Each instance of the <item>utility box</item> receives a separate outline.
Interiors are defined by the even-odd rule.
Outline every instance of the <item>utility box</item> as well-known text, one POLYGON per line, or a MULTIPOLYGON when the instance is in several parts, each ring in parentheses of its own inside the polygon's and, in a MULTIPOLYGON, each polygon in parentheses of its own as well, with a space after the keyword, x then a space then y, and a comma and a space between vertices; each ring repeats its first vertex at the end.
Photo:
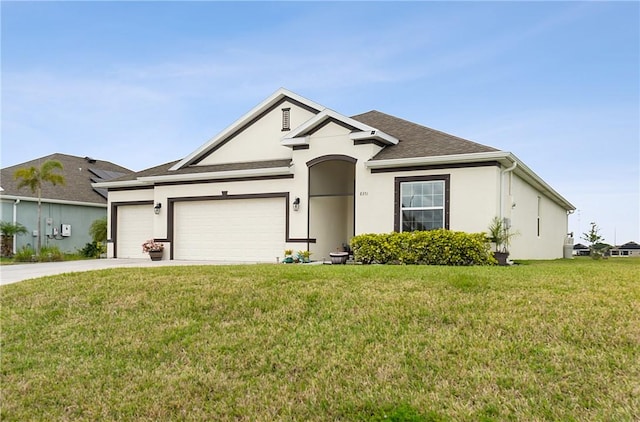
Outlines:
POLYGON ((66 237, 70 237, 71 235, 71 225, 69 224, 61 224, 61 228, 60 232, 61 236, 66 237))
POLYGON ((45 231, 45 235, 50 236, 54 235, 53 230, 53 219, 51 218, 46 218, 46 224, 45 231))

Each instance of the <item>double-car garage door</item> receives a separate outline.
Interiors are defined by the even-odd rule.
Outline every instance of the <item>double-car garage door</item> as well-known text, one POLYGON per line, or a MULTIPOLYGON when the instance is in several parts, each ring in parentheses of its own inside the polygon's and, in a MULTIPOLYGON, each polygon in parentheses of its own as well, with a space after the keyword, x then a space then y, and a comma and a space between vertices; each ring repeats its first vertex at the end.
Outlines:
POLYGON ((174 259, 270 262, 275 262, 276 257, 282 257, 285 238, 285 197, 275 198, 235 199, 175 202, 174 207, 174 259))
MULTIPOLYGON (((276 257, 282 257, 285 243, 285 197, 275 197, 273 198, 241 199, 229 199, 175 202, 173 216, 173 245, 174 259, 185 260, 209 260, 243 262, 275 262, 276 257)), ((117 236, 117 258, 143 258, 147 256, 141 251, 141 246, 144 241, 153 237, 153 225, 155 216, 153 212, 153 205, 125 205, 118 207, 117 236)), ((169 251, 165 250, 165 259, 169 259, 169 251)))

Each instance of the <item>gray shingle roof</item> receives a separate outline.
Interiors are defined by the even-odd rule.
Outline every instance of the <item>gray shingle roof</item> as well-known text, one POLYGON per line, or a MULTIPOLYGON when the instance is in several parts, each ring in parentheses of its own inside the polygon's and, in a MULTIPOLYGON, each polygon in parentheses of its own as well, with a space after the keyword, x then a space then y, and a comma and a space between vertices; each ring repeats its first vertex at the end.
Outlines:
POLYGON ((640 244, 637 243, 633 241, 631 241, 617 247, 620 249, 640 249, 640 244))
POLYGON ((179 169, 180 170, 168 171, 171 167, 181 160, 178 160, 126 175, 112 181, 121 181, 134 180, 140 177, 189 174, 242 170, 262 169, 267 168, 288 167, 291 163, 291 159, 281 159, 279 160, 271 160, 244 162, 210 165, 193 165, 179 169))
POLYGON ((500 151, 498 149, 477 143, 442 132, 374 110, 354 116, 352 118, 382 131, 399 139, 399 144, 387 146, 371 159, 378 160, 437 156, 463 154, 500 151))
POLYGON ((37 198, 37 194, 32 193, 29 187, 17 188, 19 181, 14 178, 14 174, 17 169, 32 166, 38 167, 48 160, 57 160, 63 165, 64 171, 56 171, 65 177, 65 185, 54 186, 49 183, 43 184, 42 199, 49 199, 102 204, 106 204, 106 191, 99 192, 90 185, 94 181, 107 181, 109 177, 118 176, 131 173, 131 170, 107 161, 92 159, 88 157, 80 157, 57 153, 1 169, 0 176, 0 185, 3 190, 0 195, 7 195, 31 198, 37 198))
MULTIPOLYGON (((377 111, 372 111, 351 117, 352 118, 382 131, 399 139, 401 141, 396 145, 387 146, 376 155, 373 160, 435 156, 498 151, 497 149, 470 141, 377 111)), ((181 160, 177 160, 114 179, 112 181, 123 181, 134 180, 141 177, 188 174, 282 167, 288 167, 291 163, 291 159, 282 159, 211 165, 193 165, 173 171, 168 170, 181 160)))

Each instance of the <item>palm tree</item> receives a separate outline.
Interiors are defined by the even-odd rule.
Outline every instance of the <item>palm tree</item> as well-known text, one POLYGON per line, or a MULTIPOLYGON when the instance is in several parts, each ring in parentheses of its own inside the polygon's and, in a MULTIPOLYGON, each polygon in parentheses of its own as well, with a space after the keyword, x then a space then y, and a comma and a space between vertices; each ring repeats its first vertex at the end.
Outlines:
POLYGON ((54 172, 56 169, 63 170, 63 166, 58 160, 47 160, 39 167, 32 166, 19 169, 15 171, 14 176, 16 180, 20 180, 17 187, 19 189, 26 187, 30 188, 31 192, 37 195, 38 199, 37 234, 36 255, 40 255, 41 239, 41 204, 42 188, 44 183, 48 182, 54 185, 60 184, 65 185, 65 179, 63 175, 54 172))

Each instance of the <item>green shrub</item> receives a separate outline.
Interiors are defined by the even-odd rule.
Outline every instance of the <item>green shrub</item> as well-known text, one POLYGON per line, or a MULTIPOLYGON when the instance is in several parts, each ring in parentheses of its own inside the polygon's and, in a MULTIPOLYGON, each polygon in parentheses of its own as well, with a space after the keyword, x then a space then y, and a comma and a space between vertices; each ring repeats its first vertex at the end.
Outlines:
POLYGON ((14 261, 19 262, 31 262, 36 260, 35 257, 36 251, 32 248, 27 246, 23 246, 18 250, 14 256, 14 261))
POLYGON ((356 261, 365 263, 396 264, 449 265, 491 265, 496 263, 490 251, 490 245, 484 233, 467 233, 438 229, 438 230, 380 234, 364 234, 356 236, 350 241, 356 261))
POLYGON ((86 244, 82 249, 78 250, 78 252, 81 256, 89 258, 99 258, 102 254, 106 252, 105 246, 100 242, 94 241, 86 244))
POLYGON ((43 246, 40 250, 40 254, 38 257, 38 262, 53 262, 64 261, 64 255, 57 246, 43 246))

